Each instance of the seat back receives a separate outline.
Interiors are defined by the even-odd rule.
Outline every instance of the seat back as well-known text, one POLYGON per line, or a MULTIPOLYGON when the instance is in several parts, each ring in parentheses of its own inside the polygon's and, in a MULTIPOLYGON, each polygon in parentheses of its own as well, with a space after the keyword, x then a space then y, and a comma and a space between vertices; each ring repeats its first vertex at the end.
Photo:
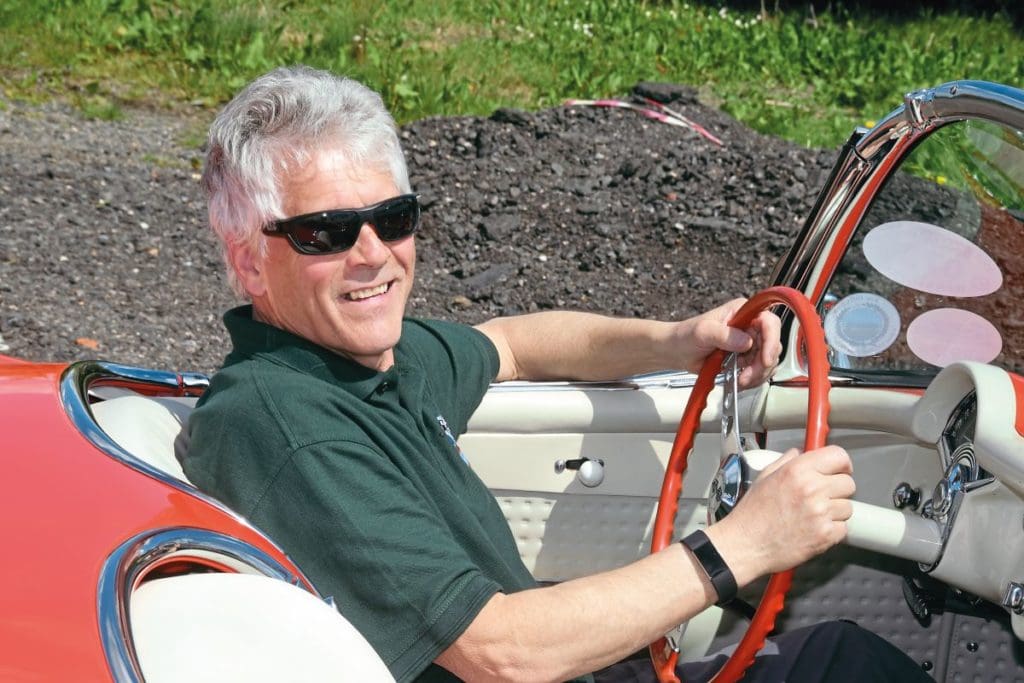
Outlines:
POLYGON ((128 452, 157 469, 183 482, 190 483, 182 470, 178 456, 184 454, 188 447, 187 421, 198 399, 182 397, 151 397, 128 393, 91 404, 90 409, 98 425, 111 439, 128 452))
POLYGON ((304 590, 280 580, 255 575, 210 573, 185 575, 144 582, 133 594, 130 608, 132 637, 139 663, 147 683, 177 683, 183 681, 225 681, 315 683, 326 681, 369 683, 394 683, 389 671, 366 640, 337 611, 304 590))

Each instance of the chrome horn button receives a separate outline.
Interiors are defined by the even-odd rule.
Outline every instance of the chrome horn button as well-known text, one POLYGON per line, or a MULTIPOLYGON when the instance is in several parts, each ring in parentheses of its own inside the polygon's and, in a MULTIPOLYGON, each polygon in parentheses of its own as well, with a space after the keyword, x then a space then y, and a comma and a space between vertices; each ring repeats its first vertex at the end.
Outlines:
POLYGON ((750 485, 748 467, 743 455, 738 453, 733 453, 726 457, 721 464, 712 483, 708 503, 708 523, 712 524, 722 519, 733 510, 750 485))

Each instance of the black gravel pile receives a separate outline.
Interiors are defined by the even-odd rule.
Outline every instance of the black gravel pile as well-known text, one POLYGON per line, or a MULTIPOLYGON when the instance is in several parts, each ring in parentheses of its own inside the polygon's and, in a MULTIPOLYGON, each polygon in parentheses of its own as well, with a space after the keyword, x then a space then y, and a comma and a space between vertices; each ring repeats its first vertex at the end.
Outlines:
MULTIPOLYGON (((699 104, 692 91, 682 87, 638 86, 710 130, 725 143, 720 147, 692 131, 652 121, 628 110, 562 107, 538 112, 500 110, 488 118, 435 118, 412 123, 402 130, 413 186, 426 206, 411 313, 476 323, 496 315, 564 307, 627 316, 679 318, 761 287, 809 210, 836 154, 807 149, 755 133, 721 112, 699 104)), ((0 351, 40 362, 96 357, 153 368, 212 371, 228 349, 219 315, 235 302, 224 280, 219 252, 205 224, 204 200, 198 181, 203 150, 178 143, 198 122, 151 112, 131 112, 119 122, 86 121, 59 105, 33 107, 0 102, 0 351)))

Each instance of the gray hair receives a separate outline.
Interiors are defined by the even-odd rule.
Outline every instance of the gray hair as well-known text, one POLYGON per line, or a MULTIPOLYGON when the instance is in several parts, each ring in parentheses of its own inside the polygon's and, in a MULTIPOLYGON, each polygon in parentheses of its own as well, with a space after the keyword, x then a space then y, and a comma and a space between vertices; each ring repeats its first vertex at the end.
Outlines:
POLYGON ((226 105, 211 125, 202 183, 209 199, 209 220, 224 253, 229 282, 238 295, 246 295, 227 256, 229 245, 248 243, 255 253, 262 256, 267 248, 261 229, 271 221, 283 218, 281 183, 288 173, 307 164, 317 150, 329 144, 339 149, 353 168, 389 173, 402 194, 411 192, 405 159, 399 143, 395 123, 378 94, 357 81, 304 66, 278 68, 252 81, 226 105))

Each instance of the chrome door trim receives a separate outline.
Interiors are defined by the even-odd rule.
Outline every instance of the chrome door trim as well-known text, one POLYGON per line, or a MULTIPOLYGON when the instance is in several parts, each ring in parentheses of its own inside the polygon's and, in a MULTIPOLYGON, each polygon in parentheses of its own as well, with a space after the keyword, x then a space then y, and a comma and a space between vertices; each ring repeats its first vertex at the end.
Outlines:
POLYGON ((620 391, 624 390, 631 391, 664 388, 692 388, 696 382, 697 374, 678 371, 662 371, 629 377, 620 380, 600 381, 529 381, 517 380, 490 384, 489 392, 503 393, 508 392, 529 392, 540 391, 544 392, 563 391, 620 391))

